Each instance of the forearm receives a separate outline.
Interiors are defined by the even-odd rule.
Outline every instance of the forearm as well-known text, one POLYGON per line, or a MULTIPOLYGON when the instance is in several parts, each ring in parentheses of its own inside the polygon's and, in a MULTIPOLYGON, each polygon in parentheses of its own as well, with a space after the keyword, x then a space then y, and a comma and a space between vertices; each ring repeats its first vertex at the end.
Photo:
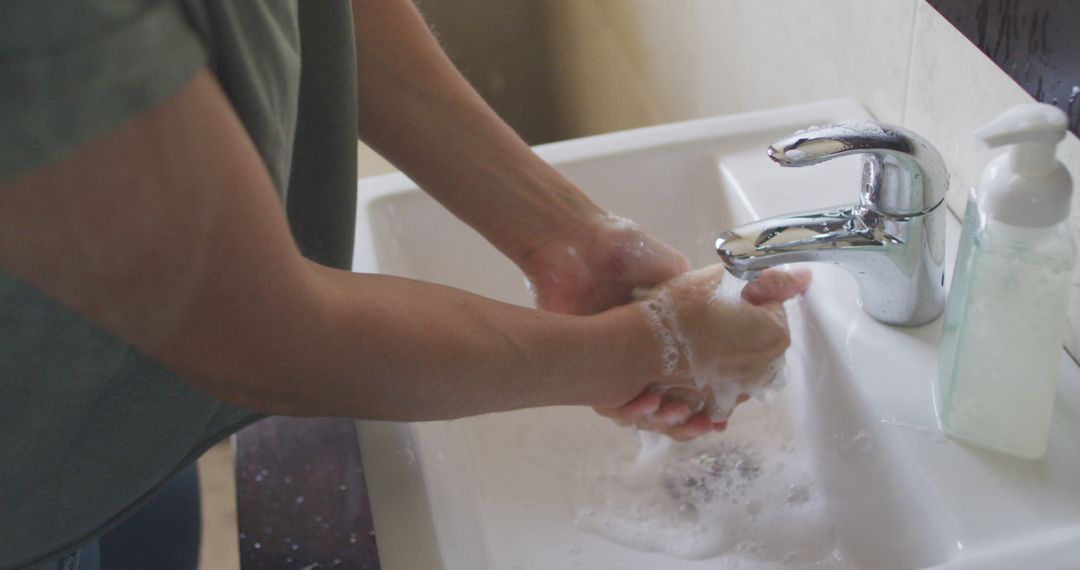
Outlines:
POLYGON ((520 308, 439 285, 386 276, 354 274, 313 266, 316 307, 298 312, 301 320, 279 325, 291 329, 292 350, 255 352, 251 356, 261 372, 251 377, 257 408, 298 415, 345 415, 376 419, 431 420, 544 405, 597 405, 628 400, 642 390, 655 366, 640 364, 650 358, 657 360, 655 343, 635 307, 592 317, 573 317, 520 308), (265 362, 268 354, 276 354, 277 362, 265 362))
POLYGON ((519 262, 542 241, 566 228, 578 228, 595 221, 601 210, 539 157, 493 112, 452 65, 409 0, 354 0, 360 99, 360 137, 395 164, 456 215, 476 229, 504 253, 519 262))
POLYGON ((292 415, 334 415, 393 420, 433 420, 545 405, 609 405, 630 399, 644 388, 654 365, 641 365, 658 350, 636 308, 628 307, 593 317, 575 317, 537 311, 504 304, 447 287, 388 276, 353 274, 310 264, 308 286, 288 298, 270 289, 257 303, 258 311, 230 301, 216 285, 198 298, 185 324, 172 339, 156 348, 153 355, 218 398, 268 413, 292 415))

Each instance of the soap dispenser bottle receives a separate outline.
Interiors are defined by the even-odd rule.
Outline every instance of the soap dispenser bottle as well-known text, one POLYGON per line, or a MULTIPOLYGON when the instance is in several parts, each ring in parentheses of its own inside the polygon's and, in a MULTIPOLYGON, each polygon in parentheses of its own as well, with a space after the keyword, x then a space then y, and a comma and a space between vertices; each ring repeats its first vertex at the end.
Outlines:
POLYGON ((1008 150, 988 163, 979 188, 969 198, 947 309, 934 394, 939 421, 946 434, 956 440, 1026 459, 1038 459, 1045 453, 1055 397, 1075 256, 1074 246, 1066 227, 1072 192, 1070 175, 1055 155, 1056 147, 1066 134, 1067 117, 1060 109, 1043 103, 1015 106, 975 133, 990 148, 1009 146, 1008 150))

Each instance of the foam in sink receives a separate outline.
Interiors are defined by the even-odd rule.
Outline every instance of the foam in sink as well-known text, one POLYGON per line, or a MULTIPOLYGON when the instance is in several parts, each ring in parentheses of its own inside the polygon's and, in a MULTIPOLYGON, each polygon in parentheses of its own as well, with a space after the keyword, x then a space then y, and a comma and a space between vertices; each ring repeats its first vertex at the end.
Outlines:
POLYGON ((815 483, 808 464, 792 436, 780 403, 770 396, 761 401, 754 400, 740 407, 725 432, 712 434, 688 443, 674 443, 661 436, 643 436, 640 452, 628 446, 600 456, 584 466, 576 499, 576 525, 634 550, 665 553, 679 558, 695 559, 725 557, 783 564, 814 563, 832 558, 837 547, 822 495, 815 483))

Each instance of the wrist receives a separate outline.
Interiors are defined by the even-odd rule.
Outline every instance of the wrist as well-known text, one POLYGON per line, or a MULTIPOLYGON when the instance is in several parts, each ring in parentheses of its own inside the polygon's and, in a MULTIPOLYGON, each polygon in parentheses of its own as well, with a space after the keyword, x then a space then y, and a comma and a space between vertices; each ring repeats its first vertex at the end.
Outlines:
POLYGON ((503 250, 520 267, 526 269, 536 259, 546 254, 545 250, 557 247, 561 251, 571 246, 582 249, 592 241, 607 213, 574 185, 560 176, 560 180, 552 181, 548 184, 540 184, 529 192, 531 205, 522 211, 513 244, 503 250))
POLYGON ((596 345, 591 349, 601 361, 603 373, 596 375, 593 388, 585 404, 596 407, 609 408, 621 406, 663 380, 662 365, 664 353, 664 343, 655 333, 639 304, 633 303, 616 307, 589 318, 598 324, 598 329, 594 334, 606 340, 602 347, 596 345))

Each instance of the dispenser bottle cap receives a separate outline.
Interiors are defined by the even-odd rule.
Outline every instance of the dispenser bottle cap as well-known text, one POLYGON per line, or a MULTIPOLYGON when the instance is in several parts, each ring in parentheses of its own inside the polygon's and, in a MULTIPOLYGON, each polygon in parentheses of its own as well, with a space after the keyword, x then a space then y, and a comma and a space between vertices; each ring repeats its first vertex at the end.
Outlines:
POLYGON ((990 162, 983 174, 980 203, 987 216, 1012 226, 1027 228, 1049 227, 1062 222, 1068 217, 1072 191, 1072 181, 1063 164, 1055 158, 1056 146, 1065 136, 1068 124, 1067 115, 1058 108, 1047 104, 1035 103, 1014 106, 974 133, 989 148, 1012 145, 1008 151, 990 162))

